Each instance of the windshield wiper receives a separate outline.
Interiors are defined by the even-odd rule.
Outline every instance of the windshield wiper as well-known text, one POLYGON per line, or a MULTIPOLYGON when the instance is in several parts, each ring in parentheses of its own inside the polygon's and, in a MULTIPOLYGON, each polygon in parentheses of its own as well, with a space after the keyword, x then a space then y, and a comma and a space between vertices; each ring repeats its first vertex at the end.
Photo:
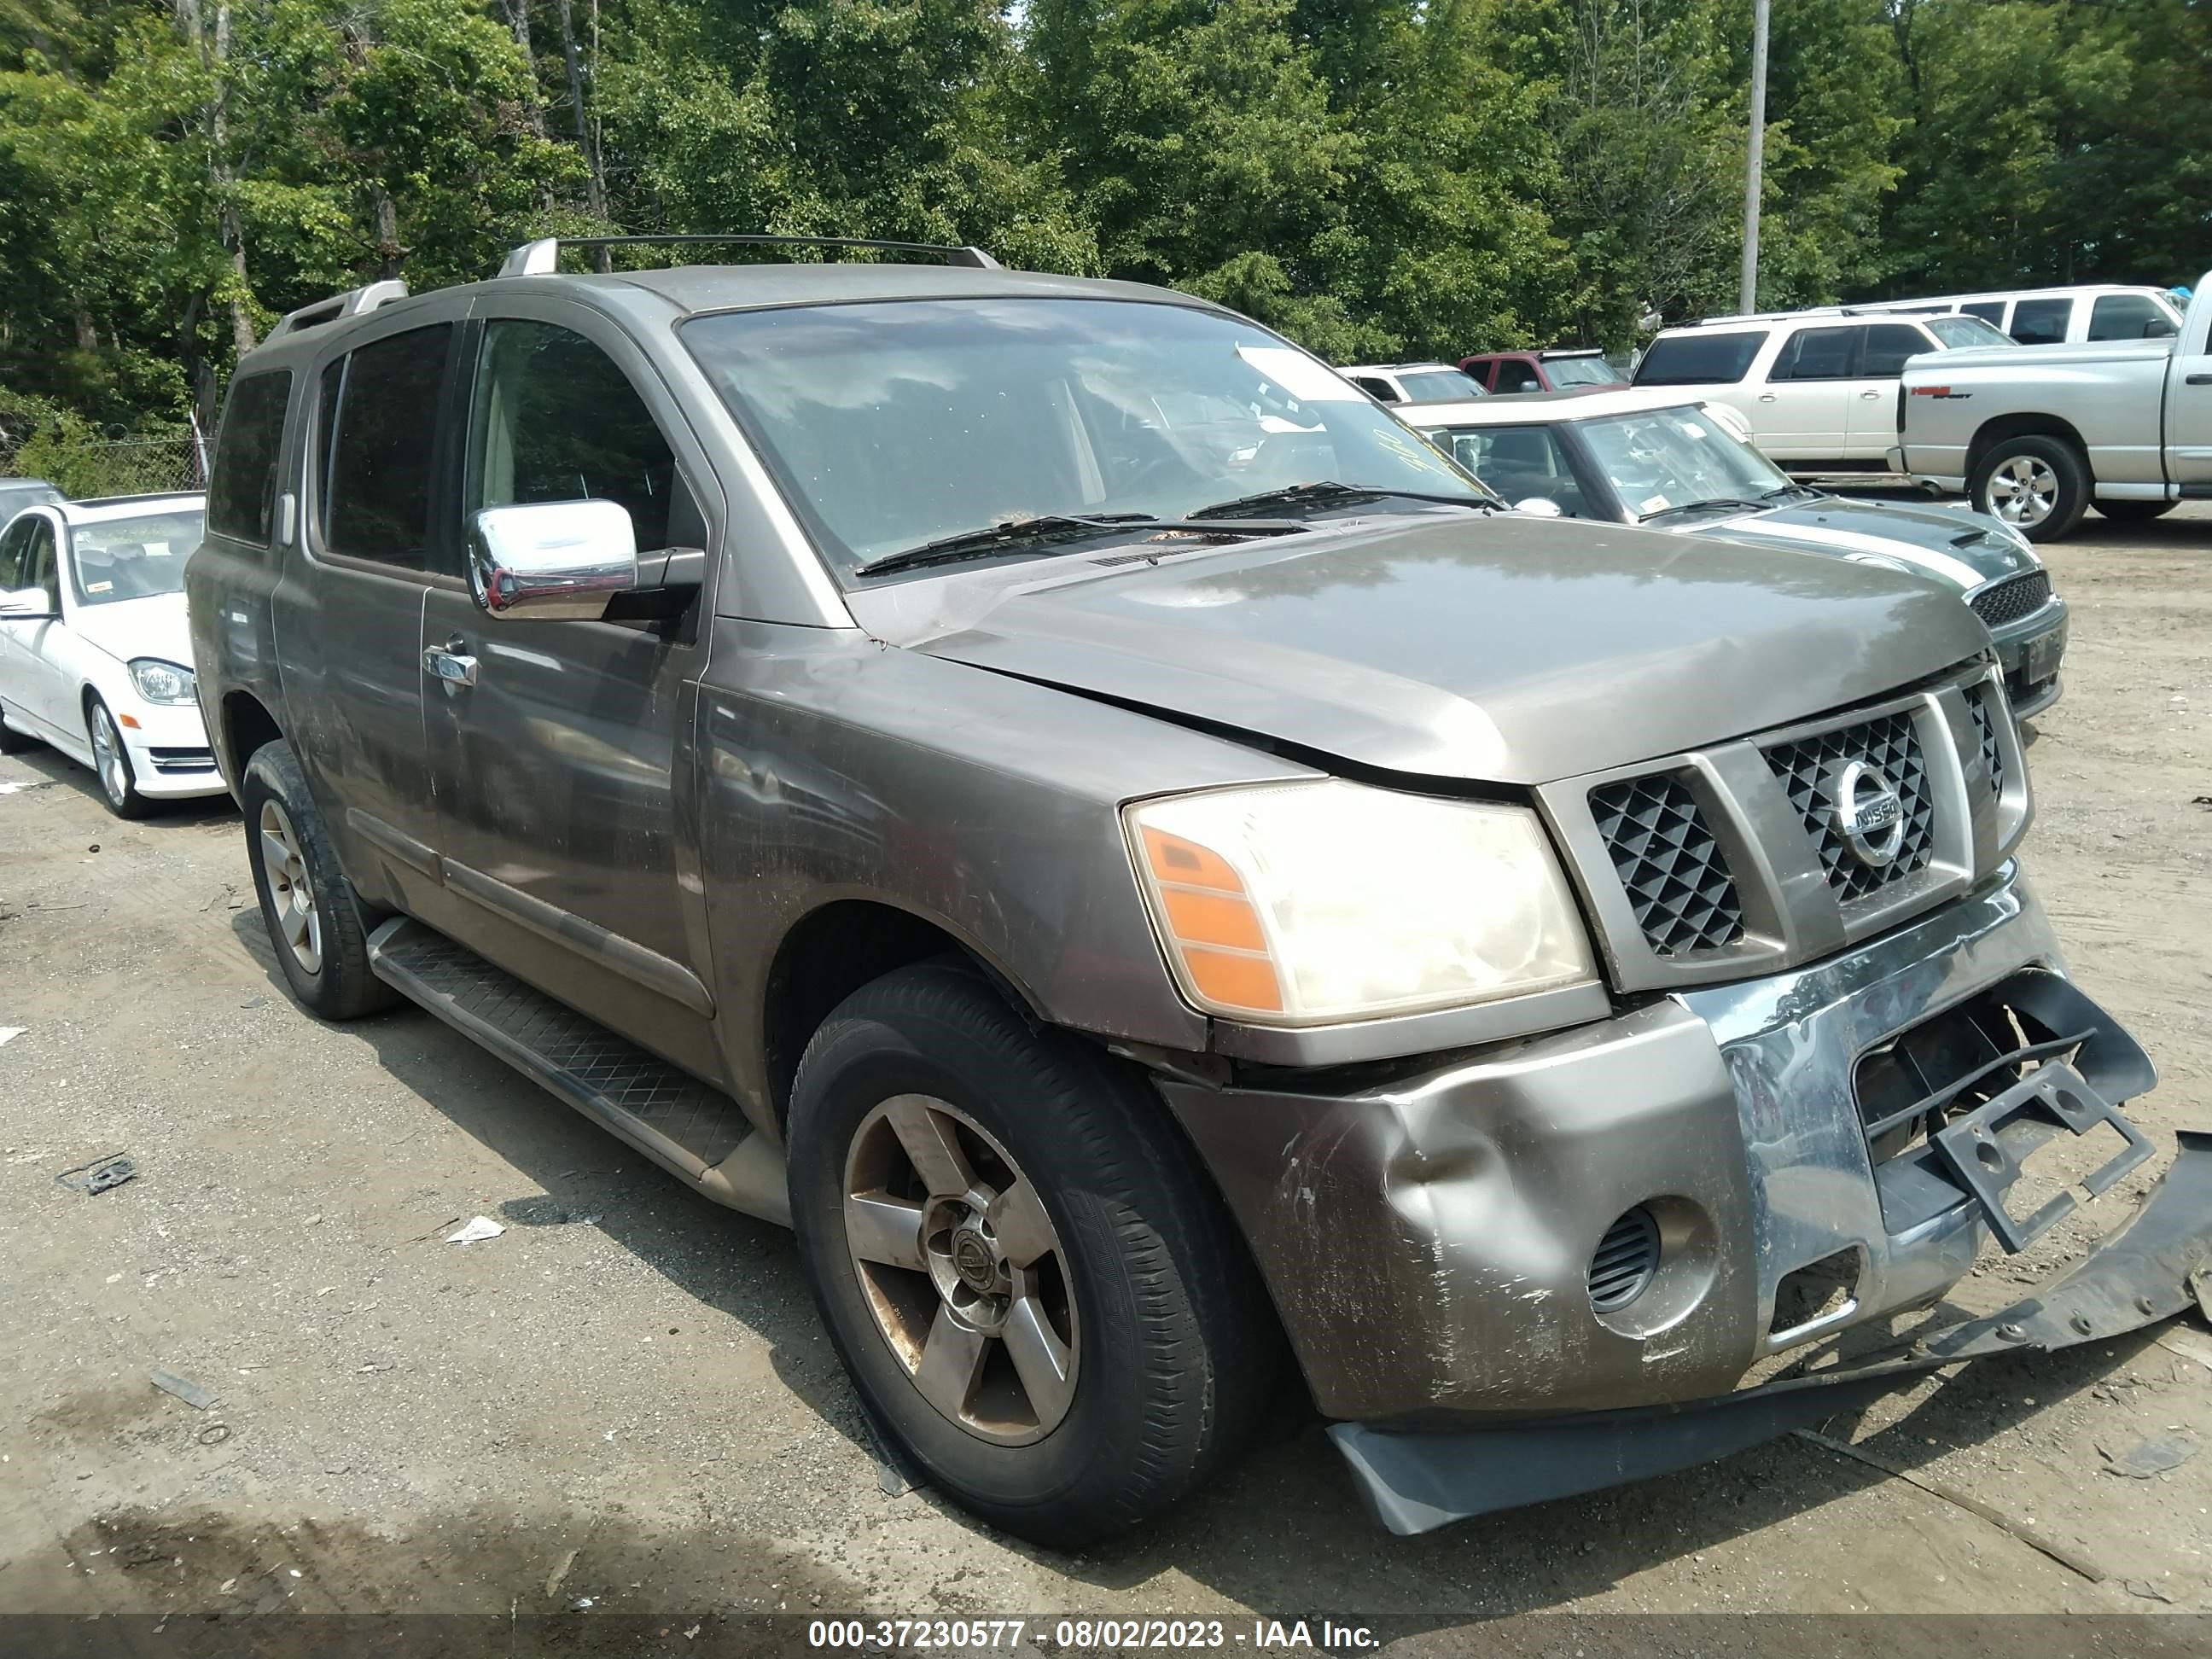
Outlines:
POLYGON ((1692 512, 1711 509, 1761 512, 1770 504, 1766 501, 1730 497, 1714 497, 1674 506, 1638 515, 1638 523, 1646 523, 1662 518, 1692 512))
POLYGON ((1762 493, 1761 501, 1767 501, 1786 499, 1826 499, 1826 492, 1791 482, 1762 493))
POLYGON ((854 568, 854 575, 870 576, 988 556, 1054 541, 1107 532, 1133 525, 1152 525, 1159 522, 1153 515, 1139 513, 1096 514, 1045 514, 945 536, 873 559, 854 568))
POLYGON ((1189 518, 1200 520, 1229 517, 1276 506, 1337 504, 1398 497, 1492 510, 1498 504, 1485 497, 1422 492, 1382 486, 1356 486, 1323 479, 1232 499, 1194 511, 1189 518))

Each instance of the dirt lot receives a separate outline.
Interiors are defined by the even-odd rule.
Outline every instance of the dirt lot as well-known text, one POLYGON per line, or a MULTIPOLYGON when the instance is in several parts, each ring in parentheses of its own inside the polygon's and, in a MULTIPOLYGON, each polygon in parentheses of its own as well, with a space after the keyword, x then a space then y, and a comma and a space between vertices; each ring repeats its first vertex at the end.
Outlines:
MULTIPOLYGON (((1132 1613, 1340 1610, 1471 1619, 1525 1611, 2212 1611, 2212 1454, 2142 1480, 2106 1468, 2148 1438, 2212 1443, 2212 1337, 2198 1322, 2147 1337, 2036 1362, 1994 1360, 1828 1431, 1972 1495, 2104 1568, 2094 1583, 1956 1504, 1797 1439, 1680 1476, 1400 1541, 1371 1527, 1318 1431, 1293 1419, 1230 1478, 1146 1536, 1087 1558, 1056 1558, 1009 1544, 923 1492, 888 1495, 854 1402, 819 1332, 787 1235, 710 1206, 426 1016, 405 1011, 343 1030, 314 1024, 283 994, 252 905, 240 825, 227 804, 125 825, 106 815, 89 776, 43 751, 0 763, 0 1025, 25 1027, 0 1053, 0 1610, 70 1613, 216 1609, 545 1612, 587 1598, 603 1612, 1132 1613), (55 1183, 55 1174, 114 1150, 137 1160, 137 1181, 92 1200, 55 1183), (149 1385, 156 1367, 198 1382, 216 1397, 199 1410, 149 1385), (503 1237, 460 1247, 443 1237, 477 1213, 504 1221, 503 1237)), ((2153 1050, 2163 1082, 2137 1113, 2168 1148, 2172 1128, 2212 1120, 2212 511, 2121 532, 2095 519, 2050 560, 2075 611, 2066 693, 2030 750, 2041 809, 2027 859, 2083 980, 2153 1050)), ((2019 1263, 1985 1263, 1987 1295, 2010 1293, 2019 1263)), ((2124 1215, 2137 1180, 2094 1212, 2099 1229, 2124 1215)))

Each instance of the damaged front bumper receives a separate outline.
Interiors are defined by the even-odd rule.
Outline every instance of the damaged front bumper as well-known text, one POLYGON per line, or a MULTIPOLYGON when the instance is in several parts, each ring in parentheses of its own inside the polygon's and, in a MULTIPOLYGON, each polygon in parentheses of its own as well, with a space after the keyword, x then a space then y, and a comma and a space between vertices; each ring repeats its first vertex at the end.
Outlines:
POLYGON ((2019 1214, 2021 1164, 2051 1139, 2095 1132, 2120 1150, 2081 1183, 2094 1198, 2150 1156, 2151 1146, 2118 1109, 2155 1080, 2140 1047, 2065 979, 2055 936, 2024 880, 2009 866, 1982 890, 1882 939, 1800 971, 1677 994, 1609 1021, 1340 1093, 1161 1082, 1251 1243, 1313 1395, 1377 1517, 1399 1533, 1660 1474, 1751 1445, 1963 1359, 2107 1338, 2180 1312, 2212 1248, 2212 1136, 2183 1133, 2180 1155, 2130 1225, 2025 1301, 1881 1357, 1744 1389, 1747 1371, 1855 1326, 1933 1304, 1967 1273, 1988 1238, 2023 1249, 2074 1208, 2068 1195, 2019 1214))

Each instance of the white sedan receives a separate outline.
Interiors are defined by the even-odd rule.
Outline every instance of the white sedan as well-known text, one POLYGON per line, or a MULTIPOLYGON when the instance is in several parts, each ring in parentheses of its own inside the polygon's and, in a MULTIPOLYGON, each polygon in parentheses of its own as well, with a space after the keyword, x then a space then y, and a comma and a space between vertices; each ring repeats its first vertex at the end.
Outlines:
POLYGON ((43 741, 95 770, 111 808, 120 817, 138 817, 155 799, 226 793, 197 701, 182 583, 183 564, 202 538, 204 497, 194 494, 49 503, 25 509, 0 532, 0 751, 14 752, 43 741))

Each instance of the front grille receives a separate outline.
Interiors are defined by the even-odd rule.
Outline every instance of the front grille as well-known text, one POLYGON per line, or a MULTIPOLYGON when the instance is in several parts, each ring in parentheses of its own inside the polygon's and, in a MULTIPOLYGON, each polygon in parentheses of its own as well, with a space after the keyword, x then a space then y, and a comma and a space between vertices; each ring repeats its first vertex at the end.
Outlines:
POLYGON ((1591 792, 1589 799, 1596 824, 1646 940, 1662 957, 1719 948, 1739 940, 1744 934, 1742 904, 1735 881, 1692 795, 1676 778, 1656 775, 1609 784, 1591 792))
POLYGON ((151 747, 148 751, 155 769, 166 775, 214 770, 216 763, 212 750, 204 748, 151 747))
POLYGON ((1587 1272, 1588 1290, 1593 1310, 1601 1314, 1616 1311, 1633 1302, 1650 1285, 1658 1265, 1662 1248, 1658 1226, 1650 1210, 1640 1205, 1620 1216, 1606 1232, 1593 1255, 1587 1272))
POLYGON ((2028 616, 2045 606, 2052 595, 2048 573, 2039 568, 1993 583, 1974 594, 1970 602, 1972 609, 1987 627, 1996 629, 2028 616))
POLYGON ((1984 685, 1969 695, 1982 763, 1992 793, 2002 792, 2004 763, 1996 734, 1997 711, 1992 707, 1998 695, 1993 688, 1984 685))
POLYGON ((1933 853, 1934 799, 1911 714, 1902 711, 1771 747, 1765 751, 1766 760, 1801 817, 1831 886, 1844 902, 1866 896, 1928 865, 1933 853), (1836 792, 1842 771, 1854 762, 1864 762, 1882 775, 1900 798, 1905 828, 1896 856, 1879 868, 1861 862, 1850 851, 1837 823, 1836 792))

